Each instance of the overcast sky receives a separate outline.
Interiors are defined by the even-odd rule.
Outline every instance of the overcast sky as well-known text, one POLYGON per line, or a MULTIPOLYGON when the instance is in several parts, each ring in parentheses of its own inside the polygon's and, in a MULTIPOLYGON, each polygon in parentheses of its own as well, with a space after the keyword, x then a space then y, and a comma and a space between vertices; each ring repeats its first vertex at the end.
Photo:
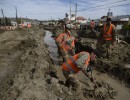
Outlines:
MULTIPOLYGON (((48 20, 52 18, 52 19, 56 19, 60 18, 60 19, 65 17, 65 13, 68 13, 69 15, 70 9, 70 4, 71 2, 72 13, 76 12, 75 11, 75 5, 77 2, 77 16, 82 16, 86 18, 96 19, 97 18, 101 18, 101 16, 107 15, 108 9, 112 9, 109 11, 112 11, 114 16, 121 15, 125 15, 129 14, 130 16, 130 0, 0 0, 0 9, 3 9, 4 13, 5 16, 10 17, 15 17, 15 7, 17 7, 18 15, 18 17, 22 17, 41 20, 48 20)), ((0 17, 2 17, 2 13, 0 11, 0 17)))

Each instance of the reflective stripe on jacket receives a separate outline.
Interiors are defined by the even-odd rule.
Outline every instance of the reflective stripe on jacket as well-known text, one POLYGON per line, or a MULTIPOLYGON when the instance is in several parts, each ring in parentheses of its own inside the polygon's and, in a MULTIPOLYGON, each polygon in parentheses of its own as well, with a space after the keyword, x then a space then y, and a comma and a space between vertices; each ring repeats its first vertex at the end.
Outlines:
POLYGON ((115 25, 111 24, 110 25, 108 29, 107 28, 106 23, 104 26, 104 32, 103 36, 104 40, 112 40, 112 34, 114 26, 115 25))
MULTIPOLYGON (((65 41, 60 44, 60 47, 67 52, 70 50, 71 50, 75 47, 75 43, 73 39, 72 42, 69 44, 68 45, 66 41, 65 41)), ((70 37, 66 39, 72 38, 73 37, 70 37)))
POLYGON ((56 42, 60 43, 64 41, 66 40, 64 39, 66 39, 70 36, 65 33, 63 33, 61 34, 55 39, 56 41, 56 42))
POLYGON ((86 58, 86 61, 84 66, 88 66, 90 59, 90 54, 87 52, 81 52, 77 54, 76 54, 72 57, 68 59, 65 63, 62 64, 62 69, 65 70, 70 71, 74 73, 77 73, 81 70, 83 69, 79 68, 78 68, 77 64, 74 62, 79 58, 79 54, 84 53, 86 53, 88 56, 88 58, 86 58))

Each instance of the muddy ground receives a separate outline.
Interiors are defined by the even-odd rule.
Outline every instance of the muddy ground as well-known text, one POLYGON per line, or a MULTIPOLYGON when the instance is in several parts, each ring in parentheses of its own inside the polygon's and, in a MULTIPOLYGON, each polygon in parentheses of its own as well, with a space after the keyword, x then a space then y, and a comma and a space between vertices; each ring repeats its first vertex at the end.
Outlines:
POLYGON ((107 99, 110 100, 115 98, 115 100, 129 100, 130 96, 130 91, 128 87, 123 83, 122 85, 121 81, 116 79, 116 78, 99 71, 94 70, 94 76, 96 77, 97 81, 99 87, 94 91, 93 88, 94 84, 93 84, 81 73, 80 73, 76 76, 79 77, 81 84, 81 91, 76 92, 71 90, 64 86, 65 79, 62 73, 61 69, 61 65, 62 61, 57 52, 57 48, 54 41, 51 37, 52 34, 49 32, 39 28, 35 26, 30 29, 18 29, 14 31, 0 31, 0 86, 0 100, 103 100, 107 99))
POLYGON ((39 29, 36 27, 32 29, 22 29, 13 31, 9 31, 1 32, 0 35, 0 61, 0 100, 46 100, 51 98, 55 98, 55 95, 47 91, 46 86, 46 81, 44 76, 47 71, 48 73, 48 71, 52 65, 51 60, 49 56, 49 53, 46 48, 46 44, 43 41, 43 36, 45 35, 45 31, 43 29, 39 29))
MULTIPOLYGON (((130 84, 130 44, 123 40, 118 40, 116 44, 112 46, 111 53, 111 55, 109 59, 107 59, 104 57, 100 56, 100 55, 102 52, 98 50, 99 52, 98 51, 99 56, 98 61, 96 66, 99 71, 114 75, 115 76, 120 80, 129 84, 130 84)), ((97 42, 98 36, 96 39, 88 37, 90 36, 88 34, 87 38, 81 37, 80 37, 81 39, 78 44, 80 49, 77 51, 79 52, 83 50, 88 50, 88 47, 94 47, 92 48, 97 49, 97 45, 98 41, 97 42)), ((91 35, 92 33, 94 37, 94 35, 92 32, 91 35)))

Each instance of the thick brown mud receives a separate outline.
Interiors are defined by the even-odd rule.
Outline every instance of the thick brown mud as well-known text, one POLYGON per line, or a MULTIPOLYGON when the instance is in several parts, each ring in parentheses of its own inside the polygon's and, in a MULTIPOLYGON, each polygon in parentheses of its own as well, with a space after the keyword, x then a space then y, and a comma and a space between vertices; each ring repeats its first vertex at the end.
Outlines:
MULTIPOLYGON (((29 30, 27 29, 18 30, 1 32, 0 35, 0 70, 0 100, 106 100, 110 100, 114 98, 116 99, 114 100, 129 100, 130 96, 130 90, 124 83, 112 76, 102 72, 98 71, 94 71, 93 73, 97 81, 99 87, 95 90, 93 90, 93 88, 94 84, 90 82, 91 81, 80 72, 77 76, 79 79, 81 83, 81 89, 78 93, 69 89, 64 85, 65 79, 62 73, 61 68, 62 60, 59 56, 57 52, 57 47, 54 40, 51 36, 52 34, 48 31, 46 31, 35 26, 29 30)), ((129 64, 126 63, 126 68, 129 68, 129 64)), ((97 67, 96 70, 98 69, 97 67)))
MULTIPOLYGON (((106 74, 99 71, 99 72, 95 70, 93 73, 99 85, 99 86, 96 90, 92 90, 95 88, 93 88, 94 84, 90 82, 88 78, 86 78, 82 72, 78 73, 78 75, 77 75, 80 80, 82 86, 81 89, 80 93, 78 95, 78 99, 76 100, 87 100, 85 99, 92 100, 94 99, 99 100, 103 100, 107 99, 112 100, 110 99, 121 100, 128 100, 130 98, 129 93, 130 93, 130 89, 126 86, 124 85, 126 84, 121 83, 121 81, 116 79, 115 77, 111 77, 111 76, 106 74)), ((55 44, 55 42, 53 46, 52 45, 54 41, 53 38, 52 38, 50 32, 47 36, 48 40, 47 38, 48 41, 50 37, 51 39, 49 42, 45 41, 46 42, 48 46, 48 50, 51 52, 54 52, 57 53, 57 52, 57 49, 53 49, 57 46, 55 44), (49 49, 49 46, 52 47, 54 46, 54 48, 52 49, 49 49), (56 50, 55 52, 54 50, 55 50, 56 50), (51 41, 53 42, 50 42, 51 41)), ((65 79, 62 73, 61 65, 56 65, 55 63, 54 67, 57 71, 57 75, 59 79, 65 82, 65 79)), ((72 94, 73 97, 73 99, 72 98, 72 97, 68 97, 68 99, 67 100, 74 100, 77 98, 76 94, 72 94)), ((54 62, 55 62, 55 59, 60 59, 58 57, 58 56, 57 57, 57 58, 53 55, 53 53, 52 54, 50 53, 52 57, 51 57, 54 62)), ((94 45, 95 42, 90 40, 92 45, 94 45)), ((62 98, 65 98, 63 97, 65 96, 61 95, 62 98)), ((90 43, 88 40, 88 44, 90 43)), ((58 54, 56 54, 57 56, 58 54)), ((56 61, 57 63, 57 60, 56 61)))

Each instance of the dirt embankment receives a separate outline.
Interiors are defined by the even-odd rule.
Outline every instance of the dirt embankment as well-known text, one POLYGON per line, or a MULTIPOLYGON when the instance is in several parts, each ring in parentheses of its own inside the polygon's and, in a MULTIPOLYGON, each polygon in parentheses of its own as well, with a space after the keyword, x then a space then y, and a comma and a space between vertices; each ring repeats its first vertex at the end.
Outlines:
POLYGON ((66 87, 65 86, 63 80, 60 80, 56 74, 57 74, 55 69, 53 64, 52 66, 52 62, 49 56, 49 53, 46 48, 46 45, 43 40, 43 36, 45 35, 45 31, 43 29, 39 29, 36 27, 32 28, 34 29, 26 30, 27 29, 12 31, 8 31, 1 33, 0 38, 1 47, 0 48, 0 55, 1 57, 0 62, 1 60, 0 66, 1 70, 0 71, 0 99, 3 100, 63 100, 63 99, 68 100, 72 100, 76 99, 79 100, 85 100, 86 98, 84 97, 82 91, 78 96, 75 92, 71 91, 66 87))
MULTIPOLYGON (((111 52, 111 56, 109 60, 105 59, 107 58, 102 58, 102 57, 98 59, 98 63, 96 64, 97 68, 99 71, 114 75, 115 76, 119 78, 119 80, 123 81, 124 83, 124 81, 130 84, 130 51, 129 53, 130 49, 130 45, 127 43, 123 41, 120 41, 120 42, 112 46, 111 52)), ((78 52, 84 50, 89 50, 89 47, 92 47, 96 49, 97 40, 96 39, 86 38, 81 38, 80 42, 78 44, 78 52)), ((99 57, 100 55, 101 51, 100 53, 99 51, 99 57)))
POLYGON ((28 30, 26 29, 22 30, 10 31, 6 31, 0 34, 0 60, 0 96, 1 100, 45 100, 49 100, 56 97, 53 93, 49 92, 46 88, 47 83, 46 82, 45 73, 49 71, 52 66, 51 61, 49 57, 49 53, 46 48, 46 44, 43 41, 43 36, 45 35, 45 31, 42 29, 35 28, 28 30))

